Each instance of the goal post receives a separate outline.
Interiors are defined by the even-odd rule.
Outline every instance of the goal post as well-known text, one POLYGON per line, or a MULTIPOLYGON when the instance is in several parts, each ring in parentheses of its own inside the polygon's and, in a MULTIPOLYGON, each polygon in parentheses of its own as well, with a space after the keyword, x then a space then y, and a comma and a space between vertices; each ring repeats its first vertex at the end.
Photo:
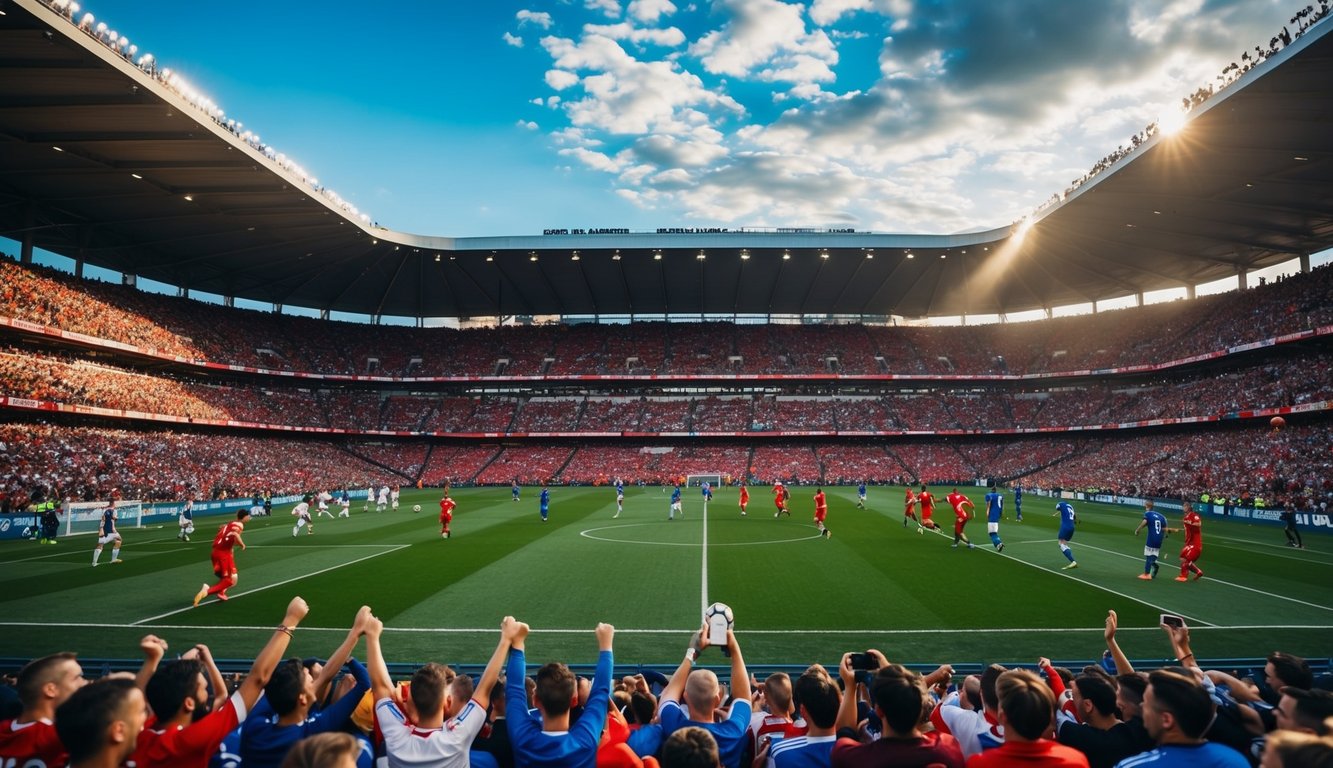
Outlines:
MULTIPOLYGON (((103 513, 108 504, 107 500, 93 502, 73 502, 66 505, 63 511, 62 535, 97 534, 103 513)), ((144 504, 139 500, 116 500, 117 528, 141 528, 143 524, 144 504)))
POLYGON ((723 484, 724 475, 719 473, 713 474, 690 474, 686 476, 686 487, 697 488, 701 487, 704 482, 708 482, 711 488, 715 490, 720 488, 723 484))

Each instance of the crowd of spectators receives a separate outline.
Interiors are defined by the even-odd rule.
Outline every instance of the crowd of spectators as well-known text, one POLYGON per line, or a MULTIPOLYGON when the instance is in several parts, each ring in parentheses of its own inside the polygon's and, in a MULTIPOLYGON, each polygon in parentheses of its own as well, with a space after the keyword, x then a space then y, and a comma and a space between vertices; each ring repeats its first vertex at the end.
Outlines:
POLYGON ((1113 367, 1159 365, 1248 343, 1333 325, 1333 269, 1326 267, 1242 292, 1096 314, 1034 322, 948 328, 841 325, 741 325, 730 323, 636 323, 628 326, 584 325, 525 326, 467 330, 398 328, 328 321, 221 307, 187 299, 145 293, 131 287, 80 280, 53 270, 23 266, 0 258, 0 315, 186 359, 313 375, 404 377, 555 376, 634 374, 677 375, 725 374, 987 376, 1076 372, 1113 367))
POLYGON ((205 765, 212 758, 285 768, 350 768, 375 764, 504 768, 753 768, 857 768, 863 766, 1130 768, 1145 765, 1287 768, 1316 768, 1333 763, 1333 692, 1305 659, 1277 650, 1259 668, 1240 670, 1199 662, 1207 642, 1196 644, 1188 627, 1163 624, 1165 667, 1132 663, 1117 643, 1118 616, 1107 612, 1102 661, 1066 669, 1044 657, 1011 669, 991 662, 977 674, 961 674, 947 659, 924 674, 894 662, 880 650, 844 654, 827 668, 815 660, 796 677, 780 671, 759 680, 746 664, 740 635, 729 629, 716 639, 706 629, 681 633, 685 658, 673 669, 615 664, 615 627, 601 622, 589 633, 597 651, 592 679, 579 678, 564 661, 529 667, 526 642, 542 635, 509 615, 499 622, 494 651, 476 679, 433 661, 395 684, 386 661, 383 621, 364 605, 326 659, 281 661, 311 607, 295 596, 266 638, 246 674, 227 681, 204 643, 168 659, 169 643, 151 633, 139 641, 144 660, 138 672, 89 681, 74 654, 55 654, 30 661, 17 675, 14 699, 0 728, 0 757, 6 765, 137 766, 148 768, 205 765))

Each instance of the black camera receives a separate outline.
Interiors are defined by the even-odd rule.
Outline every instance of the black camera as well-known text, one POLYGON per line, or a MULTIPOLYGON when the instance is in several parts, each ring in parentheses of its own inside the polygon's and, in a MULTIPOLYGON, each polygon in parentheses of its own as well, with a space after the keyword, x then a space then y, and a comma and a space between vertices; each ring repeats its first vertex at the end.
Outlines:
POLYGON ((868 671, 877 670, 879 666, 877 661, 874 656, 869 653, 851 653, 850 665, 853 670, 863 670, 868 671))

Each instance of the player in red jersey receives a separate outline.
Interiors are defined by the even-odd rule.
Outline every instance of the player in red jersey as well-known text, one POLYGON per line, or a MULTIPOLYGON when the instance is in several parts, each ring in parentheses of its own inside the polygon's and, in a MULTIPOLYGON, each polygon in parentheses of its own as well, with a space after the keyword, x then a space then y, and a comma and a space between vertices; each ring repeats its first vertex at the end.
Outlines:
MULTIPOLYGON (((1184 526, 1185 540, 1184 545, 1180 553, 1181 566, 1180 575, 1174 579, 1179 582, 1188 581, 1188 573, 1193 572, 1196 581, 1204 576, 1204 572, 1195 563, 1202 553, 1201 525, 1202 521, 1201 516, 1193 510, 1190 502, 1186 501, 1182 503, 1183 513, 1182 522, 1184 526)), ((1177 532, 1181 529, 1168 529, 1168 532, 1177 532)))
POLYGON ((922 534, 927 527, 938 532, 939 526, 932 519, 935 502, 934 496, 928 491, 927 486, 923 484, 920 491, 917 495, 917 500, 920 507, 920 519, 918 525, 918 533, 922 534))
POLYGON ((81 666, 73 653, 57 653, 31 661, 19 671, 16 686, 22 709, 17 718, 0 722, 0 766, 64 766, 66 762, 66 750, 57 734, 54 722, 56 709, 85 683, 81 666))
POLYGON ((739 504, 742 516, 747 516, 747 508, 749 501, 749 494, 748 489, 742 481, 739 491, 739 504))
POLYGON ((913 490, 910 486, 906 489, 904 518, 903 523, 903 527, 907 527, 909 520, 916 522, 915 506, 918 500, 913 490))
POLYGON ((774 517, 776 518, 783 514, 790 516, 790 512, 788 508, 787 501, 789 497, 789 493, 781 481, 778 480, 774 482, 773 491, 776 509, 774 517))
POLYGON ((449 526, 452 520, 453 513, 456 503, 450 496, 448 488, 446 489, 440 502, 440 521, 442 528, 441 534, 442 538, 446 539, 450 538, 450 533, 449 526))
POLYGON ((954 539, 953 548, 957 548, 960 542, 965 543, 970 550, 974 547, 964 532, 964 527, 967 521, 971 519, 974 506, 968 497, 958 492, 954 487, 946 498, 948 502, 952 507, 956 516, 954 527, 954 539))
POLYGON ((246 547, 241 535, 244 530, 245 523, 250 519, 250 510, 246 508, 237 511, 237 519, 227 523, 220 527, 213 542, 211 555, 213 570, 219 581, 211 588, 205 583, 194 597, 193 605, 197 607, 207 595, 216 595, 219 601, 228 601, 226 591, 238 582, 238 571, 235 563, 233 549, 238 543, 243 551, 246 547))
POLYGON ((814 519, 816 526, 820 531, 823 538, 831 538, 831 533, 825 524, 827 512, 827 503, 825 495, 821 488, 817 488, 816 494, 813 496, 815 504, 814 519))

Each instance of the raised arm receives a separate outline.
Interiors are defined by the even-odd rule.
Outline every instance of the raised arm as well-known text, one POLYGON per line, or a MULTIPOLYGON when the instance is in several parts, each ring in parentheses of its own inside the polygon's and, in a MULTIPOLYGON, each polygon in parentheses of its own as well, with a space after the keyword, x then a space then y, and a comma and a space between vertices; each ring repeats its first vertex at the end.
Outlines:
POLYGON ((1180 665, 1188 669, 1199 667, 1195 656, 1190 647, 1190 635, 1188 626, 1174 627, 1162 624, 1162 628, 1166 631, 1174 652, 1175 658, 1180 665))
POLYGON ((142 637, 139 646, 144 655, 144 661, 135 679, 136 686, 142 690, 146 689, 147 682, 155 672, 168 647, 168 642, 152 634, 142 637))
POLYGON ((727 643, 731 658, 731 692, 733 697, 738 700, 749 701, 751 694, 749 675, 743 660, 741 650, 733 631, 729 629, 727 633, 727 643))
MULTIPOLYGON (((219 708, 229 698, 230 693, 227 689, 227 685, 211 654, 210 648, 203 644, 199 644, 182 656, 183 659, 194 653, 203 665, 213 692, 213 709, 219 708)), ((247 703, 247 710, 252 704, 247 703)))
POLYGON ((659 696, 659 708, 668 701, 680 701, 686 682, 699 652, 706 642, 705 634, 708 628, 704 627, 691 636, 684 658, 659 696))
POLYGON ((1115 610, 1109 610, 1105 625, 1104 634, 1105 642, 1115 664, 1117 674, 1132 674, 1134 670, 1130 662, 1119 646, 1115 637, 1118 626, 1118 618, 1115 610))
POLYGON ((238 690, 247 711, 251 709, 262 693, 280 659, 285 655, 294 631, 302 619, 307 615, 309 608, 305 601, 298 596, 291 600, 285 611, 282 624, 277 627, 253 663, 249 673, 238 690))
MULTIPOLYGON (((510 641, 502 630, 500 639, 474 691, 473 696, 483 710, 489 707, 491 690, 498 679, 500 670, 508 656, 510 645, 510 641)), ((514 617, 506 616, 502 621, 502 629, 507 624, 514 621, 514 617)))
POLYGON ((835 725, 835 732, 847 728, 855 729, 857 725, 857 718, 856 671, 851 666, 851 653, 844 653, 838 668, 839 676, 843 683, 843 693, 835 725))
POLYGON ((367 657, 367 666, 371 681, 372 697, 376 703, 387 698, 392 698, 393 686, 384 658, 380 641, 383 628, 383 622, 372 615, 365 621, 364 634, 366 639, 367 657))
POLYGON ((362 606, 354 618, 353 623, 342 643, 328 658, 319 676, 314 682, 316 701, 324 701, 327 687, 338 678, 351 653, 364 631, 365 623, 371 616, 371 609, 367 606, 362 606))

